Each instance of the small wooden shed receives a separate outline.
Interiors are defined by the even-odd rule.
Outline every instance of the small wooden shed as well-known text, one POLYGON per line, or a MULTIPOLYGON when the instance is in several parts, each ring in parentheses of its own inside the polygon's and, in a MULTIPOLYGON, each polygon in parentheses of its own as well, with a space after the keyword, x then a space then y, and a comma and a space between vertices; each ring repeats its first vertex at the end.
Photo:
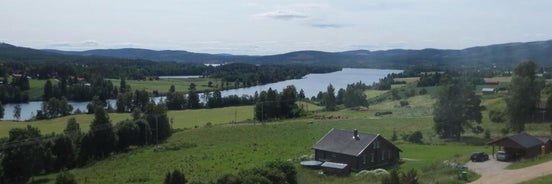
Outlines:
POLYGON ((495 146, 499 147, 498 149, 506 152, 508 156, 512 158, 512 159, 531 158, 535 157, 541 154, 545 154, 550 152, 551 148, 552 142, 549 138, 539 138, 531 135, 527 133, 521 133, 501 138, 488 143, 490 145, 492 145, 493 149, 492 154, 495 155, 495 146))

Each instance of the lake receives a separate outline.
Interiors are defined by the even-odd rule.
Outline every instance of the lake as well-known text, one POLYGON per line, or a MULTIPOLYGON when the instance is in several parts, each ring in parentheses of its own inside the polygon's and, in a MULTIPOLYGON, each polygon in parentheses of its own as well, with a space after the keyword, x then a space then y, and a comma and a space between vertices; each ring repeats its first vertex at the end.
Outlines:
POLYGON ((239 96, 244 95, 252 95, 257 91, 267 90, 270 88, 278 90, 280 93, 286 86, 293 85, 297 88, 298 92, 302 89, 304 90, 305 96, 309 98, 317 95, 319 91, 325 92, 329 84, 332 84, 336 93, 341 88, 345 89, 348 84, 355 83, 361 81, 366 84, 369 85, 392 73, 399 73, 403 70, 367 69, 349 68, 345 68, 340 71, 322 74, 309 74, 301 79, 288 80, 264 85, 221 91, 222 95, 226 96, 234 94, 239 96))
MULTIPOLYGON (((317 95, 319 91, 326 91, 329 84, 333 85, 336 93, 341 88, 346 88, 347 84, 355 83, 361 81, 369 85, 392 73, 399 73, 403 71, 401 70, 369 69, 345 68, 340 71, 322 74, 309 74, 301 79, 296 79, 245 88, 226 90, 221 92, 222 96, 236 95, 240 96, 245 95, 254 95, 255 92, 259 91, 267 90, 270 88, 278 90, 280 93, 286 86, 293 85, 299 90, 303 89, 305 93, 305 96, 309 98, 317 95)), ((42 101, 33 101, 31 102, 18 104, 21 106, 21 116, 20 120, 27 120, 36 115, 37 110, 41 109, 42 101)), ((13 116, 14 108, 16 104, 4 104, 4 118, 1 120, 16 120, 13 116)), ((87 111, 86 105, 90 102, 70 102, 74 110, 79 109, 83 112, 87 111)), ((115 106, 116 100, 107 100, 114 108, 115 106)), ((153 101, 158 101, 164 99, 164 97, 155 97, 153 101)))

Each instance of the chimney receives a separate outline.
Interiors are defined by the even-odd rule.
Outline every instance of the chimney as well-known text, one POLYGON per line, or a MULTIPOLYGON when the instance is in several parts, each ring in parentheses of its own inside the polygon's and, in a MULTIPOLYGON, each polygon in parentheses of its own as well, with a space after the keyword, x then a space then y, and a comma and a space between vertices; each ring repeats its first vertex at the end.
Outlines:
POLYGON ((358 134, 358 130, 356 129, 354 129, 353 132, 353 139, 358 140, 360 140, 360 138, 358 134))

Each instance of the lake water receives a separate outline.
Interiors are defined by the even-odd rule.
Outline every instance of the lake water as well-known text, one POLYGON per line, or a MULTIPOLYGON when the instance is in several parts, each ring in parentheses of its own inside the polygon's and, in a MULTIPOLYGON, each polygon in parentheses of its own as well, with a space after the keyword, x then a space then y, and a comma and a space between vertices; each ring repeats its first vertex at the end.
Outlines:
POLYGON ((239 96, 244 95, 252 95, 257 91, 267 90, 270 88, 278 90, 279 93, 286 87, 290 85, 294 85, 298 92, 302 89, 304 90, 305 96, 309 98, 317 95, 319 91, 325 92, 329 84, 332 84, 336 93, 341 88, 345 89, 348 84, 355 83, 361 81, 366 84, 369 85, 375 82, 391 73, 399 73, 403 71, 401 70, 366 69, 345 68, 340 71, 323 74, 309 74, 301 79, 288 80, 270 84, 237 89, 227 90, 221 92, 223 96, 235 94, 239 96))
MULTIPOLYGON (((304 78, 300 79, 289 80, 263 85, 246 88, 227 90, 221 92, 222 96, 236 95, 240 96, 245 95, 254 95, 255 92, 259 91, 267 90, 270 88, 277 90, 280 92, 289 85, 294 85, 298 90, 303 89, 307 98, 317 95, 319 91, 326 91, 328 85, 331 84, 334 86, 336 93, 341 88, 346 88, 347 84, 349 84, 361 81, 369 85, 375 82, 391 73, 396 73, 403 72, 399 70, 367 69, 362 69, 344 68, 343 70, 331 73, 321 74, 307 74, 304 78)), ((36 115, 37 110, 41 109, 42 101, 33 101, 31 102, 18 104, 21 106, 21 116, 20 120, 27 120, 36 115)), ((14 108, 16 104, 4 104, 4 118, 1 120, 16 120, 13 116, 14 108)), ((80 109, 80 111, 84 112, 88 111, 86 107, 89 102, 70 102, 74 110, 80 109)), ((108 100, 108 103, 115 108, 116 100, 108 100)), ((154 101, 164 100, 164 97, 155 97, 154 101)))

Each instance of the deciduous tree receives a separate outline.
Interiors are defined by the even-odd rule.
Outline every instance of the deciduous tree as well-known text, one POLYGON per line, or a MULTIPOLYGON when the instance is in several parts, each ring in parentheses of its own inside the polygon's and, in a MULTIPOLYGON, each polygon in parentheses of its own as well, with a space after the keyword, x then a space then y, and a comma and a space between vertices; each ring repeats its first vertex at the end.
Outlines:
POLYGON ((437 101, 435 104, 434 117, 435 126, 434 127, 437 134, 444 138, 449 138, 460 139, 461 134, 464 133, 464 128, 476 128, 470 123, 474 121, 480 123, 482 118, 481 114, 480 101, 479 97, 473 92, 473 87, 465 84, 465 82, 456 80, 448 84, 442 84, 440 93, 439 93, 437 101))
POLYGON ((526 61, 519 64, 514 70, 508 96, 506 99, 507 107, 506 111, 509 117, 509 124, 511 129, 516 132, 520 132, 524 130, 526 123, 530 121, 530 117, 531 113, 535 111, 535 105, 540 99, 540 92, 543 86, 543 82, 536 79, 536 74, 537 66, 534 62, 530 61, 526 61))

